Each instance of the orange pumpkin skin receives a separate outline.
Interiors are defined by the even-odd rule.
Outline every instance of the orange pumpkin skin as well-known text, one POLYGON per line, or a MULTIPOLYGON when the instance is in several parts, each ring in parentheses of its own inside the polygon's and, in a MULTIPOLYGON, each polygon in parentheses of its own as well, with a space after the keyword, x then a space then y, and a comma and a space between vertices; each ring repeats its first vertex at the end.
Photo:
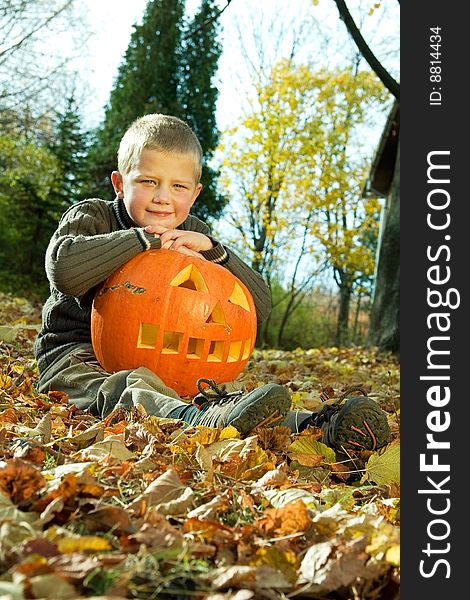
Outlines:
POLYGON ((190 257, 175 251, 159 249, 141 253, 116 270, 98 289, 94 299, 91 316, 91 331, 93 348, 100 364, 108 373, 145 366, 159 376, 165 384, 182 396, 192 396, 197 393, 196 381, 200 378, 209 378, 221 383, 234 380, 246 365, 255 343, 257 323, 255 307, 251 294, 243 283, 226 269, 203 259, 190 257))

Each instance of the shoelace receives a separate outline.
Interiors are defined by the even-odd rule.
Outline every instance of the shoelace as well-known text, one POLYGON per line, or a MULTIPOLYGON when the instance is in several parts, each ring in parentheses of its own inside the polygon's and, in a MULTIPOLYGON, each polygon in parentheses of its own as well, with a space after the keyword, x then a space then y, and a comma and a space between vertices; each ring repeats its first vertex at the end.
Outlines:
MULTIPOLYGON (((243 396, 244 392, 240 390, 229 392, 219 387, 215 381, 211 379, 199 378, 196 383, 199 393, 193 400, 192 403, 199 411, 208 403, 212 403, 223 404, 233 400, 234 398, 243 396), (207 387, 203 387, 203 383, 207 385, 207 387)), ((283 415, 276 409, 274 412, 259 423, 255 427, 270 426, 283 419, 283 415)))
MULTIPOLYGON (((353 392, 359 392, 366 397, 367 393, 360 387, 356 386, 352 386, 344 391, 338 399, 332 404, 323 406, 315 419, 315 424, 320 427, 331 418, 331 416, 342 408, 343 401, 353 392)), ((349 426, 352 430, 367 438, 369 434, 372 440, 372 446, 371 450, 375 449, 377 445, 377 440, 367 420, 363 420, 362 422, 368 433, 353 425, 349 426)), ((346 440, 351 444, 365 450, 368 448, 364 445, 351 439, 346 440)), ((324 403, 330 397, 326 391, 321 392, 321 399, 324 403)))
POLYGON ((196 383, 199 393, 192 399, 192 403, 199 411, 206 403, 217 403, 222 404, 233 400, 234 398, 243 394, 242 390, 232 391, 234 392, 228 392, 217 385, 216 381, 211 379, 199 378, 196 383), (207 387, 203 387, 203 383, 207 385, 207 387))

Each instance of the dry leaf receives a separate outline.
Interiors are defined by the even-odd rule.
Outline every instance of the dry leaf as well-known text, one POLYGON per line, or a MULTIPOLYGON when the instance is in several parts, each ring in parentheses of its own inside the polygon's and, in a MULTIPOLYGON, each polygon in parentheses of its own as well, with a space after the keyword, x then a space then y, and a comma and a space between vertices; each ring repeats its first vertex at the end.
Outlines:
POLYGON ((295 441, 288 447, 289 457, 293 460, 298 461, 301 465, 313 467, 323 462, 330 463, 336 462, 336 456, 334 450, 310 436, 304 436, 295 441))
POLYGON ((78 552, 96 552, 110 550, 112 549, 110 542, 102 537, 94 536, 80 536, 76 537, 63 537, 56 542, 59 552, 66 554, 78 552))
POLYGON ((32 437, 39 437, 44 444, 49 443, 51 439, 52 429, 52 416, 47 412, 34 429, 32 428, 21 425, 16 425, 15 430, 23 436, 32 437))
POLYGON ((259 548, 254 556, 250 561, 250 565, 256 566, 261 565, 266 565, 272 567, 273 569, 283 573, 284 577, 293 585, 297 579, 297 572, 300 562, 297 556, 291 550, 285 551, 280 550, 274 546, 259 548))
POLYGON ((45 480, 39 469, 27 462, 17 458, 0 462, 0 491, 11 499, 14 504, 20 504, 26 500, 30 500, 35 493, 45 485, 45 480))
POLYGON ((288 482, 287 473, 287 465, 285 462, 275 469, 270 470, 265 473, 262 477, 252 484, 252 490, 263 490, 272 487, 279 487, 283 485, 288 482))
POLYGON ((34 598, 54 598, 54 600, 71 600, 77 596, 76 591, 74 586, 69 583, 62 577, 54 573, 50 573, 48 574, 40 575, 33 577, 29 580, 29 586, 34 598))
POLYGON ((95 443, 79 451, 72 455, 72 458, 81 458, 85 460, 93 460, 98 461, 112 458, 120 462, 128 460, 135 457, 135 453, 128 450, 124 441, 124 434, 118 434, 109 436, 103 440, 95 443))
POLYGON ((362 481, 368 480, 374 482, 379 485, 384 485, 392 483, 400 483, 400 444, 396 442, 390 444, 382 450, 371 455, 366 464, 365 471, 362 481))
POLYGON ((263 516, 256 521, 256 525, 263 533, 269 537, 281 537, 295 533, 307 531, 312 526, 312 521, 305 503, 300 499, 285 505, 281 508, 266 509, 263 516))
POLYGON ((237 588, 247 588, 256 590, 269 589, 281 590, 282 589, 289 589, 290 585, 282 573, 275 570, 268 566, 263 565, 258 567, 248 566, 238 566, 222 567, 211 571, 210 574, 201 576, 198 579, 207 585, 211 585, 215 589, 219 590, 237 588))
POLYGON ((129 508, 141 512, 142 506, 147 507, 153 506, 160 512, 164 514, 180 514, 185 512, 194 502, 194 492, 182 483, 177 474, 173 469, 169 469, 152 482, 149 485, 132 503, 129 508))
POLYGON ((215 497, 211 500, 199 506, 188 513, 186 517, 191 518, 196 517, 202 520, 214 520, 218 513, 223 510, 227 510, 229 502, 226 494, 223 495, 219 495, 215 497))

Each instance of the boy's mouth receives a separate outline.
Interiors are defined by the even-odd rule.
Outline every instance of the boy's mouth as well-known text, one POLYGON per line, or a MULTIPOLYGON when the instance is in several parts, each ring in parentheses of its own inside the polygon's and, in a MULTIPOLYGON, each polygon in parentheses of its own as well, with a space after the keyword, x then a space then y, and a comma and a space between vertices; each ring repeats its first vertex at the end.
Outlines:
POLYGON ((171 212, 157 211, 149 211, 153 216, 160 217, 167 217, 172 215, 172 213, 171 212))

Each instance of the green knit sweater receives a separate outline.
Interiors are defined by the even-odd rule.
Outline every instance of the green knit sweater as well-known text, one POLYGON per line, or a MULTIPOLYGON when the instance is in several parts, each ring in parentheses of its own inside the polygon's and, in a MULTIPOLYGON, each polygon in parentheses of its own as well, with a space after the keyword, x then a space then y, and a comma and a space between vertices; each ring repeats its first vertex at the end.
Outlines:
MULTIPOLYGON (((50 295, 43 307, 41 330, 35 342, 35 354, 41 374, 54 360, 79 343, 91 343, 90 319, 92 302, 98 285, 123 264, 141 252, 160 248, 160 240, 134 223, 128 214, 122 200, 106 201, 99 199, 89 199, 73 205, 64 213, 46 251, 45 267, 50 284, 50 295)), ((214 248, 200 253, 208 260, 222 265, 242 281, 252 293, 259 323, 266 319, 271 309, 271 298, 269 289, 263 279, 228 248, 211 238, 214 248)), ((199 232, 210 236, 209 226, 194 216, 190 215, 178 228, 199 232)))

